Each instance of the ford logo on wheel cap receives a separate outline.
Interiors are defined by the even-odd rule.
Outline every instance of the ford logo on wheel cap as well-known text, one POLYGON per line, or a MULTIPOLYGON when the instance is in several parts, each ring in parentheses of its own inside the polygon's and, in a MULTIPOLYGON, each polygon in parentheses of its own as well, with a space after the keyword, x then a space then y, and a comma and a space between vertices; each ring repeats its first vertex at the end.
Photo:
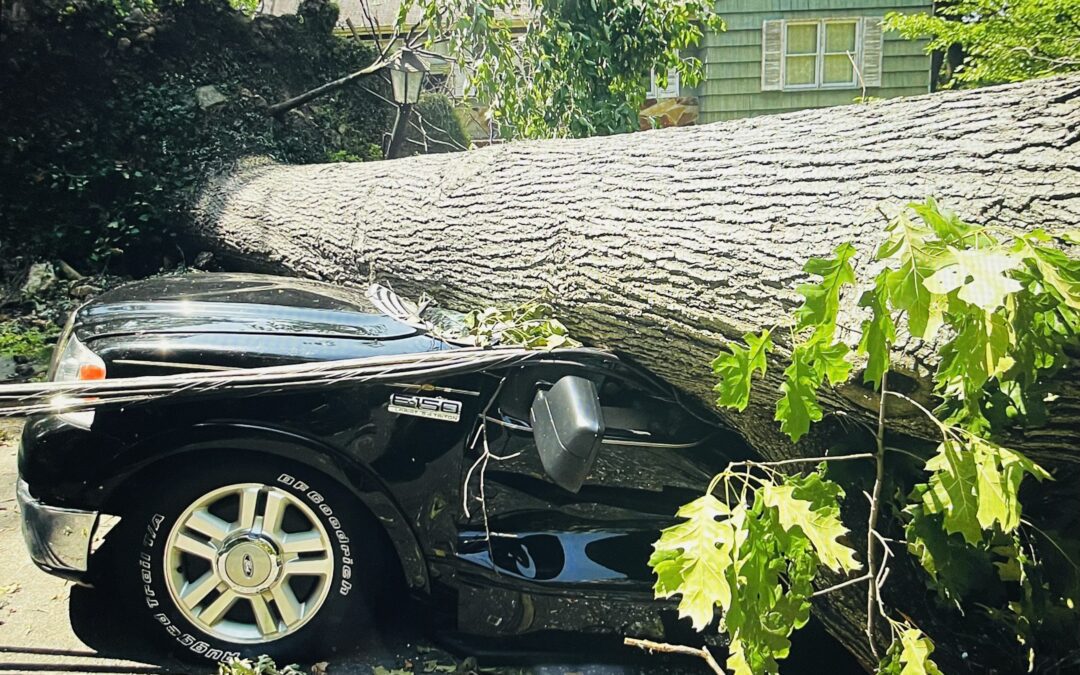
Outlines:
POLYGON ((244 575, 249 579, 253 577, 254 573, 254 563, 253 559, 249 553, 244 553, 242 560, 242 570, 244 575))

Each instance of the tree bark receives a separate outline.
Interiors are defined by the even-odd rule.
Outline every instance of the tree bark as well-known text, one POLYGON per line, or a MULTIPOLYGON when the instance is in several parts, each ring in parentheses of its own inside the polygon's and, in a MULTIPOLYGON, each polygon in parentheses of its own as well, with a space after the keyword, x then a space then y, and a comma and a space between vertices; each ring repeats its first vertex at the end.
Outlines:
MULTIPOLYGON (((548 293, 557 313, 579 339, 630 355, 690 395, 711 404, 714 378, 707 365, 725 342, 784 321, 800 300, 793 288, 806 277, 801 269, 809 256, 826 256, 842 241, 856 244, 864 280, 874 275, 868 258, 884 235, 882 210, 893 214, 907 202, 933 196, 971 222, 1060 230, 1080 221, 1080 79, 1075 75, 999 87, 600 138, 504 144, 471 152, 359 164, 250 166, 214 182, 204 194, 194 230, 214 248, 250 265, 348 284, 388 279, 400 293, 428 292, 445 305, 460 308, 516 303, 548 293)), ((769 460, 817 453, 835 437, 818 433, 793 446, 771 420, 782 368, 772 366, 746 412, 723 417, 769 460)), ((1015 447, 1052 466, 1079 466, 1080 385, 1064 380, 1050 425, 1015 437, 1015 447)), ((853 383, 823 394, 826 411, 873 424, 874 394, 853 383)), ((900 343, 905 366, 892 382, 906 375, 918 398, 929 399, 930 348, 910 340, 900 343)), ((919 436, 932 436, 912 409, 890 405, 890 430, 919 436)), ((835 632, 851 633, 862 610, 836 592, 835 632)), ((862 316, 851 293, 840 318, 843 338, 854 346, 862 316)))

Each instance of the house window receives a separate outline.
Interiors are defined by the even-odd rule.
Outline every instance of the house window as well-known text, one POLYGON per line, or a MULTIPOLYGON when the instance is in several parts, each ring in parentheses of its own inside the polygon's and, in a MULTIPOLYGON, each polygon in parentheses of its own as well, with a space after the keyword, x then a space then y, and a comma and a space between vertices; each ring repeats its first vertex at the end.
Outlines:
POLYGON ((821 89, 845 89, 881 86, 882 35, 881 18, 867 17, 859 19, 781 20, 768 20, 763 23, 762 62, 762 91, 821 89))
POLYGON ((647 95, 647 99, 654 99, 658 100, 662 99, 675 98, 679 97, 680 83, 679 72, 675 69, 671 69, 667 71, 666 86, 660 86, 655 72, 650 72, 650 86, 647 95))
POLYGON ((785 25, 784 60, 784 89, 824 88, 852 88, 858 85, 853 62, 857 62, 858 22, 853 20, 837 21, 824 21, 810 22, 790 22, 785 25))

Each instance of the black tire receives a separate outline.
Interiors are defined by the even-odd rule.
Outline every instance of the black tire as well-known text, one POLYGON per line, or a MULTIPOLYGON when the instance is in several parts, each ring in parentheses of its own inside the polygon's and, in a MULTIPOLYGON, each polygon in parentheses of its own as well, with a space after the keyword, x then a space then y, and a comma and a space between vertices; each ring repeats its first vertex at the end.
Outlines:
POLYGON ((108 537, 108 585, 115 589, 139 631, 181 659, 209 664, 233 657, 250 658, 266 654, 282 665, 294 662, 313 662, 361 641, 371 625, 371 611, 382 583, 385 553, 376 520, 338 482, 313 469, 272 456, 237 455, 223 461, 201 455, 157 473, 152 480, 140 481, 136 491, 143 496, 130 500, 121 513, 122 521, 108 537), (284 490, 306 504, 321 523, 332 545, 334 566, 329 587, 318 610, 292 633, 264 642, 233 642, 207 631, 188 619, 175 601, 166 582, 166 541, 184 511, 201 497, 226 486, 256 483, 284 490))

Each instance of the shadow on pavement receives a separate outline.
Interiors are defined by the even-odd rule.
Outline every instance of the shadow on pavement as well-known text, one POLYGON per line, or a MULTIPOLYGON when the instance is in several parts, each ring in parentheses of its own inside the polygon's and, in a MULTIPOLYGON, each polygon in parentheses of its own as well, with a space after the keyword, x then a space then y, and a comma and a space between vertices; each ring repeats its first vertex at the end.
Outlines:
MULTIPOLYGON (((444 633, 437 634, 419 625, 418 617, 431 617, 431 609, 412 601, 397 604, 392 614, 380 617, 377 634, 363 636, 329 659, 329 675, 403 675, 407 673, 471 673, 482 671, 504 675, 632 675, 655 673, 695 675, 709 671, 694 657, 651 654, 621 646, 621 637, 577 634, 550 634, 511 638, 473 638, 444 633)), ((66 654, 137 662, 141 665, 21 667, 18 663, 0 666, 0 672, 53 671, 103 673, 211 673, 214 668, 193 666, 164 656, 160 650, 151 648, 158 643, 137 632, 125 621, 118 603, 110 602, 105 590, 76 587, 71 590, 70 619, 77 636, 95 652, 66 654)), ((790 675, 808 675, 829 671, 830 675, 857 675, 863 672, 852 658, 815 620, 795 635, 791 658, 782 663, 782 671, 790 675)), ((686 644, 700 644, 700 638, 688 637, 686 644)), ((717 657, 723 658, 722 650, 717 650, 717 657)))

